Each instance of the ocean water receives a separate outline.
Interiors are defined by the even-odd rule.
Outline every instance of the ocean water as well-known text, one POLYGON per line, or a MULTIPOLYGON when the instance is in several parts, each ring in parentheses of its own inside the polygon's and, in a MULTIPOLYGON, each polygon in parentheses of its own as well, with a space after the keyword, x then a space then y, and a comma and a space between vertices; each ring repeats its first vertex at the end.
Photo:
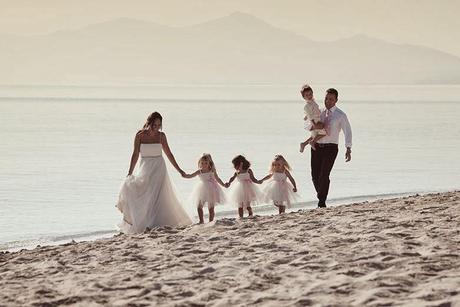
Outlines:
MULTIPOLYGON (((119 187, 128 170, 134 135, 151 111, 159 111, 164 117, 163 128, 176 159, 185 171, 194 172, 199 157, 204 151, 212 154, 221 177, 225 182, 233 173, 231 159, 238 154, 244 154, 252 163, 256 178, 268 174, 268 167, 275 154, 283 154, 291 165, 302 202, 293 209, 315 206, 315 195, 309 173, 310 152, 298 153, 299 144, 306 136, 303 126, 303 105, 296 86, 175 86, 106 87, 0 86, 0 250, 112 235, 121 216, 115 207, 119 187)), ((347 113, 353 129, 353 160, 349 163, 344 162, 344 141, 342 135, 339 154, 331 178, 330 200, 332 204, 396 195, 460 189, 460 164, 458 160, 460 145, 460 86, 415 86, 399 87, 377 86, 365 87, 337 86, 341 95, 338 106, 347 113)), ((169 166, 172 179, 187 211, 195 217, 195 206, 186 200, 197 179, 183 179, 169 166)), ((236 216, 235 210, 227 205, 216 209, 218 216, 236 216)), ((325 86, 318 86, 317 100, 321 105, 325 86)), ((271 205, 258 209, 260 214, 273 213, 271 205)))

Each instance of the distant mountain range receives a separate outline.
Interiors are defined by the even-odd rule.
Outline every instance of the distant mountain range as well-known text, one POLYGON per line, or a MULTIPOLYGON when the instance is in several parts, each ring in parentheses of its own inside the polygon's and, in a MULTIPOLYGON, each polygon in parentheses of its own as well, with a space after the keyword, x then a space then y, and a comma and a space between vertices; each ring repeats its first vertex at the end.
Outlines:
POLYGON ((143 83, 220 84, 224 83, 239 84, 251 83, 288 84, 300 84, 304 82, 334 84, 429 84, 433 83, 460 84, 460 58, 440 51, 424 47, 394 44, 364 36, 356 36, 346 39, 329 42, 318 42, 286 30, 279 29, 253 16, 242 13, 235 13, 225 17, 197 25, 178 28, 164 26, 149 22, 129 19, 119 19, 70 31, 62 31, 42 36, 0 36, 0 84, 136 84, 143 83))

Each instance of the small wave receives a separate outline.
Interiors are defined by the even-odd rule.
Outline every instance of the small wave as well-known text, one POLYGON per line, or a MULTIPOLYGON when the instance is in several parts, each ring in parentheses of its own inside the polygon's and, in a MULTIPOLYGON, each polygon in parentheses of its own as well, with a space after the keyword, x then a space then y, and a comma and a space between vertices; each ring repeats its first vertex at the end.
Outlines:
POLYGON ((78 240, 90 237, 96 237, 108 235, 117 233, 117 231, 113 230, 106 230, 104 231, 96 231, 85 233, 72 234, 53 237, 52 241, 59 241, 74 240, 78 240))
POLYGON ((74 241, 78 242, 85 241, 93 240, 101 238, 110 237, 118 233, 116 230, 105 230, 101 231, 96 231, 80 233, 57 235, 59 236, 41 236, 37 238, 30 239, 24 240, 12 241, 0 244, 0 251, 17 251, 23 249, 32 249, 38 246, 49 246, 62 244, 74 241))

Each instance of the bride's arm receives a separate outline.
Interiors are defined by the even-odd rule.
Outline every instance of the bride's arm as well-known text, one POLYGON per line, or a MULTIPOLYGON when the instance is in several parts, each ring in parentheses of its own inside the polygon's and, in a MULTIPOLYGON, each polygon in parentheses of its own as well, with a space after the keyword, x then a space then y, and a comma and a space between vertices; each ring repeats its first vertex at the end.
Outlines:
POLYGON ((165 133, 161 132, 161 141, 163 148, 163 149, 169 160, 176 170, 182 175, 186 174, 185 173, 179 166, 176 161, 174 156, 171 151, 169 147, 165 133))
POLYGON ((128 172, 128 176, 132 175, 133 171, 138 160, 140 149, 140 138, 142 131, 140 131, 136 134, 134 142, 134 147, 133 152, 131 158, 129 170, 128 172))

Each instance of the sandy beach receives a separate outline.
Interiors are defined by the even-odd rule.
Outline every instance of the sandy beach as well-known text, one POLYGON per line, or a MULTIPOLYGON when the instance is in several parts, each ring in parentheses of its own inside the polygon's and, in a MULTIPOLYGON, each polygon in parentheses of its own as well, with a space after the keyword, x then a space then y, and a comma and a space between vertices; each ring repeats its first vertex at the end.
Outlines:
POLYGON ((408 305, 415 306, 460 306, 460 191, 346 205, 332 208, 297 211, 278 216, 256 217, 252 219, 221 219, 214 223, 180 228, 162 228, 134 236, 118 235, 112 238, 11 252, 0 253, 0 306, 51 306, 66 305, 89 306, 105 305, 118 306, 144 306, 157 305, 180 306, 242 306, 246 305, 283 306, 335 305, 376 306, 408 305))

